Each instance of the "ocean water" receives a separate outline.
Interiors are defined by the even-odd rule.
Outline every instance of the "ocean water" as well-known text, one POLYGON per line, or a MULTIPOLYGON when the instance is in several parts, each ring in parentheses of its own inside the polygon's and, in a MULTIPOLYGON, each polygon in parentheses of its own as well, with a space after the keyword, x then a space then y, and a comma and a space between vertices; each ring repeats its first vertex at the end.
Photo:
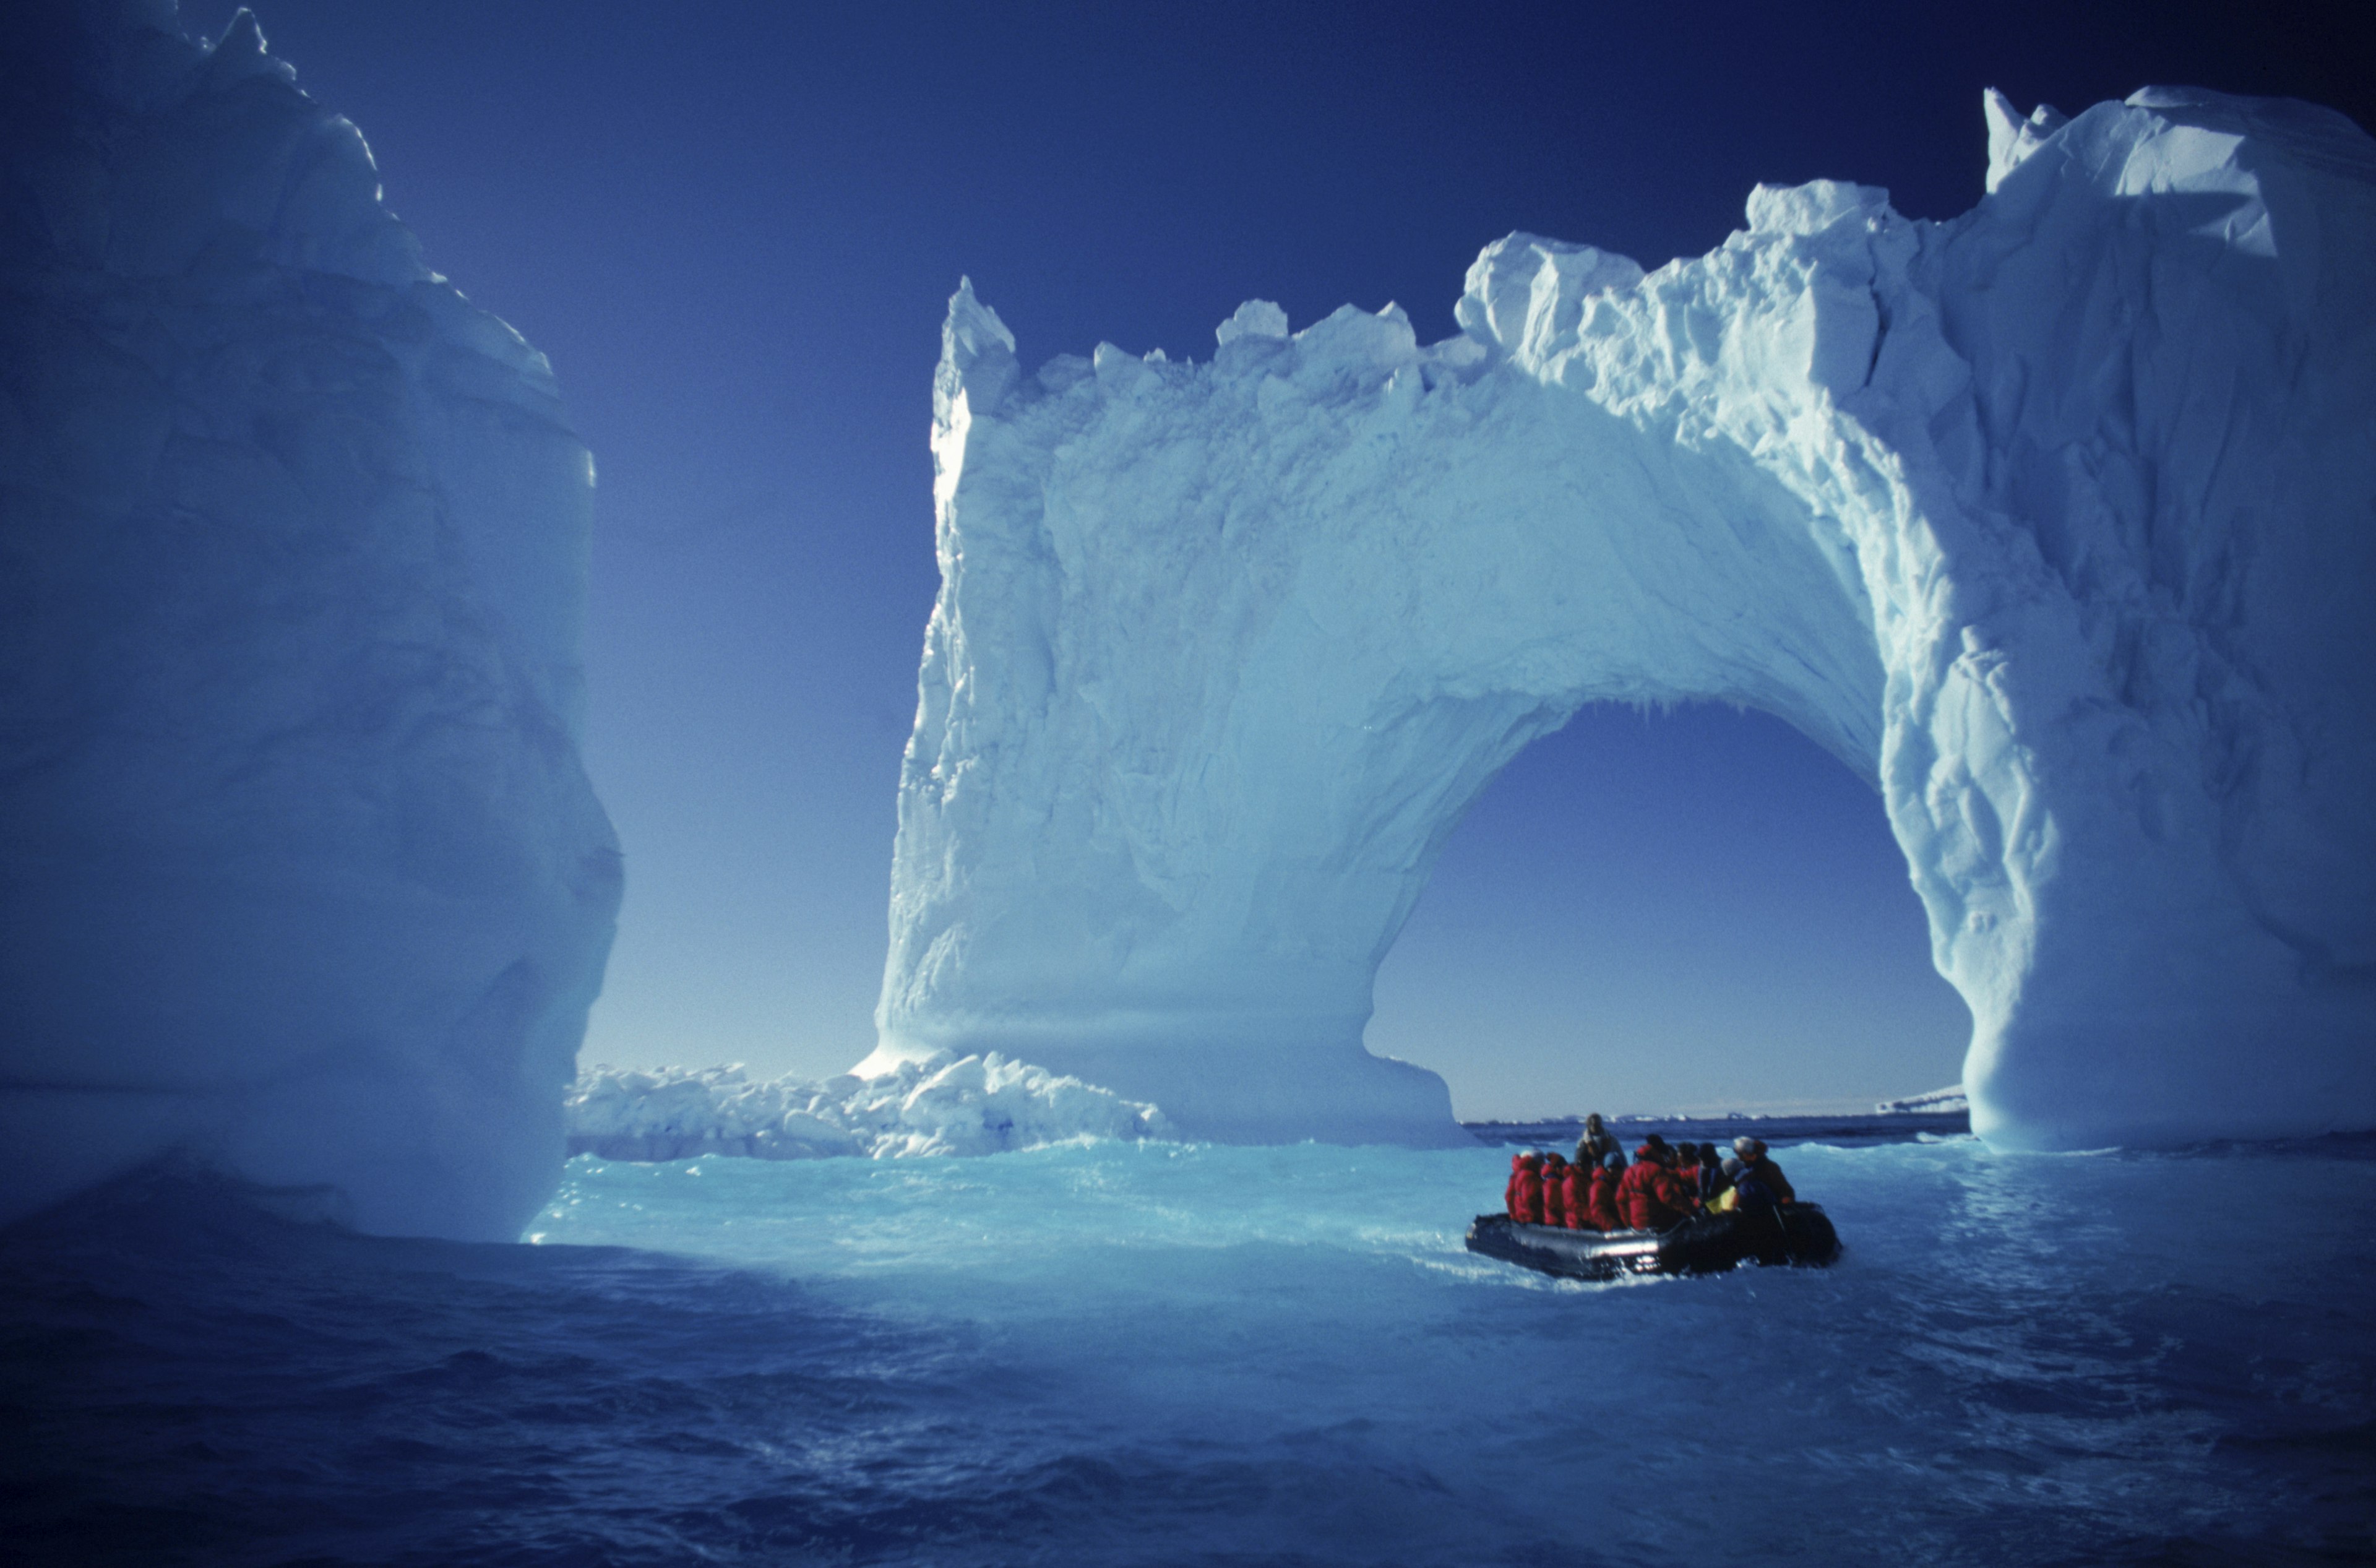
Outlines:
POLYGON ((2332 1562, 2376 1557, 2376 1141, 2341 1138, 2164 1155, 1996 1156, 1967 1138, 1778 1148, 1792 1182, 1832 1212, 1848 1250, 1835 1267, 1596 1285, 1554 1281, 1464 1253, 1467 1219, 1498 1205, 1506 1152, 1087 1144, 971 1159, 574 1163, 527 1246, 365 1240, 255 1206, 204 1181, 152 1177, 0 1237, 0 1558, 36 1563, 1253 1563, 1353 1564, 2332 1562))

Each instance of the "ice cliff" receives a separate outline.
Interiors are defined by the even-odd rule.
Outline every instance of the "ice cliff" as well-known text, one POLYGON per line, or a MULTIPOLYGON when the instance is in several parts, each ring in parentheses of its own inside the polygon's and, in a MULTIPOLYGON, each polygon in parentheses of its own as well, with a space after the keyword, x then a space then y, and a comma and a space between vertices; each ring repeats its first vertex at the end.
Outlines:
POLYGON ((302 94, 244 12, 210 49, 181 38, 172 0, 43 4, 14 16, 0 68, 0 1221, 176 1147, 261 1183, 334 1189, 334 1208, 370 1230, 512 1238, 551 1192, 564 1152, 561 1103, 608 946, 622 879, 614 838, 578 763, 578 620, 593 473, 540 354, 423 266, 412 237, 382 205, 374 162, 355 127, 302 94))
POLYGON ((1588 702, 1736 701, 1784 717, 1874 784, 1929 914, 1936 961, 1976 1019, 1966 1071, 1978 1130, 2007 1145, 2070 1146, 2376 1125, 2376 144, 2342 116, 2305 104, 2152 89, 2069 119, 1988 97, 1988 194, 1959 220, 1909 221, 1875 188, 1827 182, 1753 192, 1745 227, 1710 255, 1661 267, 1519 233, 1488 247, 1468 275, 1455 339, 1421 346, 1401 311, 1342 311, 1295 334, 1272 304, 1242 306, 1205 364, 1101 348, 1026 373, 999 318, 963 288, 951 304, 933 402, 941 588, 903 773, 876 1067, 933 1051, 997 1049, 1159 1104, 1192 1135, 1432 1139, 1452 1130, 1440 1080, 1362 1050, 1372 978, 1461 813, 1511 755, 1588 702))

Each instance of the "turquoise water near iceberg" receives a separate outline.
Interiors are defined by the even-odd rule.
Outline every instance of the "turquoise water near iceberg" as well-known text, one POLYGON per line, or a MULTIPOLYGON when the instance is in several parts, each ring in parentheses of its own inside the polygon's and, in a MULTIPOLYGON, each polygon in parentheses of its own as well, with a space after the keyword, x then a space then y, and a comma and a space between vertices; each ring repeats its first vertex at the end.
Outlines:
POLYGON ((1463 1252, 1467 1218, 1498 1204, 1505 1152, 1095 1144, 972 1159, 573 1165, 526 1248, 373 1241, 234 1208, 217 1192, 152 1187, 97 1213, 7 1236, 11 1534, 56 1562, 1612 1563, 1645 1560, 1988 1563, 2356 1561, 2376 1548, 2376 1230, 2365 1204, 2376 1144, 2345 1138, 2160 1155, 1998 1156, 1963 1140, 1780 1151, 1794 1182, 1831 1209, 1849 1249, 1835 1268, 1594 1285, 1550 1281, 1463 1252))

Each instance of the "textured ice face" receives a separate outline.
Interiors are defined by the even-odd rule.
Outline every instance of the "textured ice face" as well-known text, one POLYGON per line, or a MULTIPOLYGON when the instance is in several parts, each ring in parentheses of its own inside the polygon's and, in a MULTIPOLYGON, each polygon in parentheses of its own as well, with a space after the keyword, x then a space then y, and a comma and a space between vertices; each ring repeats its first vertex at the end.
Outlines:
POLYGON ((210 51, 178 37, 172 5, 37 6, 0 86, 7 194, 0 218, 0 940, 1 1219, 180 1145, 262 1183, 336 1187, 344 1213, 372 1230, 510 1238, 550 1192, 563 1155, 560 1101, 606 953, 621 884, 615 841, 577 760, 579 603, 592 475, 541 355, 423 267, 411 236, 382 205, 372 159, 355 128, 300 93, 244 12, 210 51))
POLYGON ((1990 101, 1990 195, 1950 224, 1907 221, 1873 188, 1827 182, 1754 194, 1747 231, 1654 273, 1597 250, 1515 234, 1488 248, 1469 274, 1455 339, 1421 347, 1400 311, 1339 313, 1290 337, 1274 306, 1241 307, 1206 365, 1099 351, 1022 374, 1010 334, 965 288, 953 302, 934 396, 942 593, 927 636, 918 724, 904 766, 877 1065, 938 1050, 1000 1049, 1158 1102, 1194 1135, 1432 1138, 1448 1123, 1440 1082, 1360 1051, 1372 977, 1460 814, 1512 754, 1589 701, 1733 700, 1783 716, 1874 782, 1930 915, 1936 960, 1977 1020, 1966 1072, 1978 1127, 2002 1142, 2065 1145, 2376 1124, 2376 146, 2341 117, 2303 105, 2153 89, 2065 121, 1990 101))
POLYGON ((598 1066, 582 1073, 564 1104, 570 1148, 606 1158, 675 1160, 718 1154, 783 1159, 857 1156, 880 1158, 1001 1153, 1083 1139, 1167 1137, 1170 1124, 1158 1108, 992 1053, 958 1059, 939 1055, 866 1078, 846 1074, 819 1083, 790 1076, 753 1082, 740 1065, 700 1069, 624 1070, 598 1066))

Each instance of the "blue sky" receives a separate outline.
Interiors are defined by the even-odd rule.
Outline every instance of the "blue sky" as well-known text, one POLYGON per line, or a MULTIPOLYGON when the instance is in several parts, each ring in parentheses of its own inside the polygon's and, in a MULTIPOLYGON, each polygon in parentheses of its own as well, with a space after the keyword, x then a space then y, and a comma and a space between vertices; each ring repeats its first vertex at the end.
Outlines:
MULTIPOLYGON (((1720 244, 1752 184, 1832 176, 1886 185, 1909 214, 1947 219, 1978 199, 1984 85, 2073 111, 2152 80, 2315 98, 2370 119, 2331 6, 1986 6, 1950 17, 1903 5, 874 6, 255 0, 265 32, 307 89, 361 125, 432 264, 549 353, 601 475, 588 624, 589 766, 626 846, 628 902, 586 1056, 623 1063, 743 1060, 765 1071, 838 1072, 871 1049, 897 767, 934 581, 929 493, 929 382, 945 297, 967 273, 1036 361, 1104 341, 1206 358, 1213 327, 1247 297, 1278 300, 1299 328, 1342 303, 1403 303, 1425 338, 1444 337, 1467 261, 1514 228, 1601 244, 1652 265, 1720 244)), ((1443 1071, 1469 1116, 1871 1100, 1954 1081, 1969 1020, 1929 963, 1925 928, 1874 795, 1834 760, 1764 716, 1697 708, 1662 716, 1592 710, 1518 760, 1463 825, 1380 981, 1372 1045, 1443 1071)), ((185 4, 191 30, 219 30, 231 5, 185 4)))

